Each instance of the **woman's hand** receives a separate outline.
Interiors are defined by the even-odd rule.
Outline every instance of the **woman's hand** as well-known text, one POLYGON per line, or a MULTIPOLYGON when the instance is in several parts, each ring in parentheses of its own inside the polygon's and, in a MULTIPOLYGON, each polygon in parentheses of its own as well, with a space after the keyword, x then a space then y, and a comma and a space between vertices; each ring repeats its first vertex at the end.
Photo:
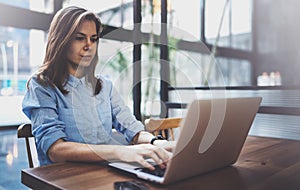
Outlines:
MULTIPOLYGON (((140 131, 135 137, 133 142, 136 143, 150 143, 151 139, 153 139, 154 135, 146 131, 140 131)), ((172 152, 176 144, 176 142, 175 141, 159 140, 155 140, 153 144, 154 145, 162 148, 170 152, 168 153, 172 152)))
POLYGON ((154 141, 153 145, 160 147, 166 150, 167 150, 167 151, 172 153, 176 145, 176 142, 174 141, 161 140, 158 140, 154 141))
POLYGON ((116 153, 117 157, 118 158, 122 161, 129 162, 136 162, 140 164, 144 167, 151 169, 149 170, 153 170, 155 169, 153 165, 149 163, 146 159, 151 158, 162 168, 166 168, 165 167, 171 156, 170 152, 167 151, 163 148, 149 144, 137 144, 139 145, 122 146, 118 149, 116 153))

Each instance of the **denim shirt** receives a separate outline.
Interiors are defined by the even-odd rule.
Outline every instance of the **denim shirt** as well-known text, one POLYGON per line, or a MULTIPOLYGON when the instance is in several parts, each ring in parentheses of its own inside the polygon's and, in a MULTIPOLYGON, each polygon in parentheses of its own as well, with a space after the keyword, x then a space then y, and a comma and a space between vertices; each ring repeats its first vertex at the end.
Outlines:
POLYGON ((70 74, 65 88, 69 93, 65 95, 56 87, 41 85, 37 80, 36 76, 32 77, 28 84, 28 89, 25 95, 22 103, 23 111, 31 121, 32 127, 32 132, 35 137, 36 146, 40 165, 46 165, 52 163, 47 154, 47 152, 51 145, 59 139, 63 139, 67 141, 92 144, 112 144, 112 127, 123 134, 129 143, 136 134, 144 129, 144 125, 134 117, 130 110, 123 102, 120 96, 113 86, 112 82, 100 76, 102 83, 102 88, 99 94, 93 96, 93 91, 91 85, 86 82, 85 78, 79 79, 70 74))

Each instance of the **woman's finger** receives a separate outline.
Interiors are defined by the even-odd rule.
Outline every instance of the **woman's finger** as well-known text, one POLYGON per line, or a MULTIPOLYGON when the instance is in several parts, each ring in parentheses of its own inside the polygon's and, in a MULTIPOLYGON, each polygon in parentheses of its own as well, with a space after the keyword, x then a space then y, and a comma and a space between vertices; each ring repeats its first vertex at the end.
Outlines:
POLYGON ((151 170, 154 170, 155 169, 154 166, 147 161, 145 160, 143 156, 138 156, 136 160, 136 162, 143 166, 143 167, 147 168, 151 170))
POLYGON ((158 147, 156 147, 153 149, 157 155, 162 161, 164 163, 168 162, 169 158, 169 153, 168 155, 167 151, 162 148, 158 147))

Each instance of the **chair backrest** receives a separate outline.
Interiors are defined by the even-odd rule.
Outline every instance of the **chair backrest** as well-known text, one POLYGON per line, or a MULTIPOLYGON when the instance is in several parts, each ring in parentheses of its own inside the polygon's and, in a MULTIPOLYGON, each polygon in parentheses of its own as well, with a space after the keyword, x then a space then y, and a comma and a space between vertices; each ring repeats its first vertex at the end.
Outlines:
POLYGON ((173 129, 179 127, 182 118, 148 118, 150 119, 146 119, 145 122, 146 131, 148 131, 154 134, 155 135, 161 134, 164 138, 168 138, 168 134, 170 136, 171 140, 174 140, 174 134, 173 129))
POLYGON ((30 138, 35 137, 32 135, 31 124, 21 124, 18 128, 18 135, 17 133, 18 138, 24 138, 25 140, 27 153, 29 165, 30 168, 33 168, 34 167, 33 163, 33 159, 32 157, 30 144, 29 139, 30 138))

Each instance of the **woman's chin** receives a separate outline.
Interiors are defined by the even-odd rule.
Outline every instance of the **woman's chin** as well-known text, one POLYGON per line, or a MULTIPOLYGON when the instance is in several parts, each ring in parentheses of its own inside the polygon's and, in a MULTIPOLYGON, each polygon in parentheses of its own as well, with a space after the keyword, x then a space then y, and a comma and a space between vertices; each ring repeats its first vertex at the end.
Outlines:
POLYGON ((83 60, 79 63, 79 67, 86 67, 90 66, 91 62, 92 61, 87 60, 83 60))

